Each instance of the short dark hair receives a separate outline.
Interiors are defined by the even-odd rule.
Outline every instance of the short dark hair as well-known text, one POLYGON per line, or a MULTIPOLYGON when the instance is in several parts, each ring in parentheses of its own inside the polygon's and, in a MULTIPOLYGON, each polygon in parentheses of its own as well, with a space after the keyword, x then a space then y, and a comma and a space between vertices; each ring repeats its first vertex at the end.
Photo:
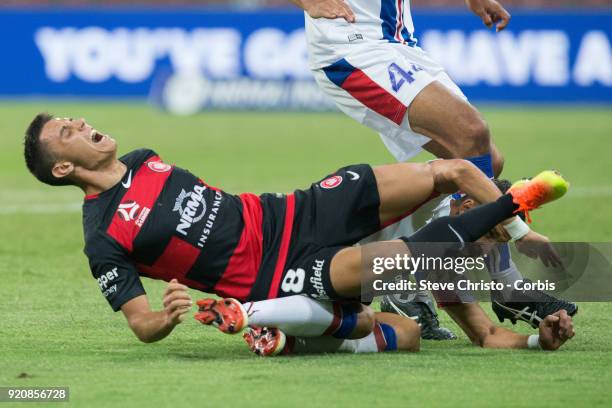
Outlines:
POLYGON ((74 184, 69 178, 58 178, 53 175, 52 170, 56 159, 46 146, 40 139, 43 127, 54 118, 50 113, 38 113, 26 130, 24 141, 24 155, 27 167, 32 174, 40 181, 53 186, 70 185, 74 184))
MULTIPOLYGON (((505 194, 510 188, 512 184, 509 180, 505 179, 500 179, 494 178, 490 180, 498 187, 502 194, 505 194)), ((472 198, 467 195, 463 195, 459 201, 463 201, 469 199, 467 198, 472 198)))
MULTIPOLYGON (((491 179, 501 192, 502 194, 506 194, 512 185, 512 184, 509 180, 505 179, 500 179, 495 178, 491 179)), ((521 212, 517 214, 520 218, 524 220, 525 216, 523 212, 521 212)), ((471 197, 465 196, 461 198, 461 201, 471 197)))
POLYGON ((512 185, 512 184, 509 180, 505 179, 501 179, 493 178, 492 180, 494 183, 502 193, 502 194, 506 194, 512 185))

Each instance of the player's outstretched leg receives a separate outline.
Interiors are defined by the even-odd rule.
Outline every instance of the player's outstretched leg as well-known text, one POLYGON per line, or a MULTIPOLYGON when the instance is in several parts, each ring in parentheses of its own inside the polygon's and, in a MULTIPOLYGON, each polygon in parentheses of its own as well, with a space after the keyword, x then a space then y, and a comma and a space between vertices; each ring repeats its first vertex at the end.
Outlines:
MULTIPOLYGON (((567 191, 568 184, 558 173, 550 172, 550 177, 544 177, 518 185, 495 201, 471 209, 457 216, 450 216, 438 218, 425 226, 409 237, 399 238, 407 245, 411 257, 418 257, 423 256, 432 258, 445 256, 447 248, 443 246, 429 245, 425 243, 460 243, 475 242, 503 221, 522 211, 531 211, 548 202, 560 198, 562 194, 542 193, 559 187, 557 191, 567 191), (535 183, 542 184, 547 188, 534 188, 535 183)), ((384 251, 384 247, 389 241, 366 244, 359 248, 353 247, 345 248, 337 253, 332 259, 330 271, 330 277, 333 288, 338 295, 345 298, 360 296, 363 283, 361 274, 363 250, 367 249, 371 252, 384 251)), ((369 288, 372 282, 365 282, 369 288)))
POLYGON ((374 312, 368 307, 359 303, 339 303, 327 301, 320 301, 304 296, 296 295, 287 297, 242 304, 235 299, 203 299, 198 301, 199 310, 194 317, 203 324, 215 326, 224 333, 231 334, 238 333, 248 326, 259 327, 273 327, 278 328, 288 335, 306 337, 329 335, 339 338, 360 338, 366 336, 372 332, 374 324, 374 312))
POLYGON ((406 351, 415 352, 420 350, 420 330, 417 324, 413 320, 389 313, 376 313, 376 321, 373 332, 360 339, 341 339, 331 336, 308 337, 288 336, 280 330, 275 328, 249 328, 243 336, 251 351, 260 356, 265 356, 301 354, 332 353, 340 352, 351 353, 367 353, 391 351, 406 351))
POLYGON ((473 208, 458 216, 440 218, 427 225, 405 240, 411 242, 474 242, 490 231, 501 222, 520 212, 527 213, 545 204, 560 198, 568 191, 569 183, 556 171, 545 171, 532 179, 519 182, 512 186, 510 190, 496 201, 473 208))

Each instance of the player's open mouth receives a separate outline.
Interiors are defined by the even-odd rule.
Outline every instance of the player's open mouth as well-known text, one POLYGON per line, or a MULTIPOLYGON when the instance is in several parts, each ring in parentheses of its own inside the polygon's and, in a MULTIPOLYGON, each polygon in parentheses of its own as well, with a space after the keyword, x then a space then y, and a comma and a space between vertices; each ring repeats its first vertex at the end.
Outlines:
POLYGON ((91 134, 91 139, 93 143, 98 143, 102 141, 105 137, 106 136, 98 132, 94 129, 92 129, 91 134))

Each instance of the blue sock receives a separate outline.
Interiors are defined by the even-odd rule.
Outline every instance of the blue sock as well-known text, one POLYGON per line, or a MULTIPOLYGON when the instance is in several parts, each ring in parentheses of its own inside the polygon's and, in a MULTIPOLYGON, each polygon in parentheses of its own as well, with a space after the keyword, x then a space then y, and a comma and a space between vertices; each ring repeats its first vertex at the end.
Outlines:
POLYGON ((355 304, 349 304, 345 305, 342 305, 342 312, 341 323, 337 330, 332 334, 334 337, 343 339, 348 338, 355 328, 357 324, 357 309, 361 307, 361 305, 356 306, 355 304))
POLYGON ((395 331, 393 327, 387 324, 383 323, 378 323, 380 327, 384 337, 386 341, 386 346, 384 351, 397 351, 397 336, 395 331))
MULTIPOLYGON (((467 158, 464 159, 471 162, 483 172, 487 177, 492 178, 494 177, 494 174, 492 164, 492 155, 489 153, 483 155, 467 158)), ((460 192, 453 194, 452 198, 456 200, 461 198, 462 196, 460 192)))

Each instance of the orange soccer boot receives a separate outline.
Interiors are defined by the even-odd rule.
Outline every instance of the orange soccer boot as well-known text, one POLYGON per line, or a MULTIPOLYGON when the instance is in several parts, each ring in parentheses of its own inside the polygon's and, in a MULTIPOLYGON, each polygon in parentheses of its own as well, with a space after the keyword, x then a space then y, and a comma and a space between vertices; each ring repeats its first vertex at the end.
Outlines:
POLYGON ((545 204, 561 198, 569 189, 569 184, 560 173, 554 170, 547 170, 530 179, 520 180, 513 184, 508 193, 512 195, 514 203, 520 207, 515 212, 523 212, 528 222, 532 222, 528 212, 536 209, 545 204))
POLYGON ((200 311, 193 316, 203 324, 216 326, 222 333, 231 334, 235 334, 241 332, 248 324, 248 316, 246 311, 238 300, 231 298, 217 300, 208 298, 196 301, 200 311))
POLYGON ((282 331, 276 328, 270 328, 250 327, 243 335, 243 337, 247 343, 251 351, 260 356, 272 356, 280 354, 284 349, 286 342, 286 336, 282 331))

